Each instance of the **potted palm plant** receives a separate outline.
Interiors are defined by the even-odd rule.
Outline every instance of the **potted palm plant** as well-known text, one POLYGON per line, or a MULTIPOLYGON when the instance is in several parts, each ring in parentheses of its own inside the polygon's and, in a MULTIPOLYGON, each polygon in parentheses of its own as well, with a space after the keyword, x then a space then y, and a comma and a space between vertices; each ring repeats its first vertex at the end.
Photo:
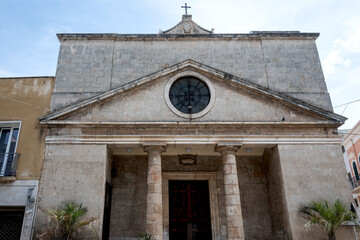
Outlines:
POLYGON ((343 224, 347 222, 352 222, 356 225, 359 225, 355 214, 349 210, 346 209, 345 204, 340 201, 341 200, 336 200, 332 205, 325 201, 312 201, 308 204, 300 207, 300 212, 304 213, 304 217, 308 220, 304 226, 306 229, 313 225, 318 225, 323 226, 328 236, 328 240, 336 240, 336 236, 335 234, 339 227, 343 224))
POLYGON ((36 236, 40 240, 50 240, 48 239, 57 240, 71 240, 74 236, 77 231, 82 227, 89 226, 93 231, 98 239, 98 235, 96 231, 90 224, 98 219, 93 217, 85 219, 84 218, 87 212, 87 208, 82 206, 82 204, 77 204, 73 202, 66 202, 62 208, 58 209, 54 209, 46 211, 50 219, 50 223, 47 228, 45 228, 41 234, 36 236))

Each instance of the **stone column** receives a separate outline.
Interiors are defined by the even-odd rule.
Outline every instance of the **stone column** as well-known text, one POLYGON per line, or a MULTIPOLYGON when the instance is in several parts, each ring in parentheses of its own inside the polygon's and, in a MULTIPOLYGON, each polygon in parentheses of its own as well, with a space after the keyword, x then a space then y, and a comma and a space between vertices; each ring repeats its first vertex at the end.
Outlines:
POLYGON ((154 240, 163 240, 163 230, 162 199, 162 184, 161 161, 161 153, 165 151, 165 145, 149 145, 144 147, 144 151, 148 153, 148 173, 147 182, 148 190, 147 195, 146 218, 146 233, 151 234, 154 240))
POLYGON ((239 188, 237 170, 236 158, 235 153, 241 147, 230 145, 222 145, 218 144, 214 151, 221 152, 224 178, 225 203, 226 213, 227 235, 228 239, 235 240, 244 240, 244 234, 242 214, 239 188))

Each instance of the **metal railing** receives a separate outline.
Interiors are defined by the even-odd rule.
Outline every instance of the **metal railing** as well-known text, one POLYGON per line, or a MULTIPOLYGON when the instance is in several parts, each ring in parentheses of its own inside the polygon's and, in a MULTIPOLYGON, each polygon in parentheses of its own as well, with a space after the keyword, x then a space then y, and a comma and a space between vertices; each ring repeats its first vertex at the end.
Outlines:
POLYGON ((359 187, 360 185, 360 178, 353 177, 349 179, 351 185, 353 189, 359 187))
POLYGON ((21 208, 17 209, 9 209, 3 208, 5 209, 0 209, 0 239, 13 240, 19 240, 21 236, 22 224, 24 220, 24 209, 21 208))
POLYGON ((0 177, 3 176, 16 176, 17 161, 20 154, 18 153, 0 153, 0 177))

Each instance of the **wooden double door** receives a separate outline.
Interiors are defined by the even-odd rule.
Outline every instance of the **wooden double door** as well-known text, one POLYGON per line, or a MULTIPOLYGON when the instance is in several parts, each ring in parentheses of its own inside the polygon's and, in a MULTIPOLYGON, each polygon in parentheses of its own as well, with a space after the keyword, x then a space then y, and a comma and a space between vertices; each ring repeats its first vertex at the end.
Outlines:
POLYGON ((170 240, 212 240, 209 193, 209 186, 208 181, 195 181, 169 180, 169 234, 170 240))

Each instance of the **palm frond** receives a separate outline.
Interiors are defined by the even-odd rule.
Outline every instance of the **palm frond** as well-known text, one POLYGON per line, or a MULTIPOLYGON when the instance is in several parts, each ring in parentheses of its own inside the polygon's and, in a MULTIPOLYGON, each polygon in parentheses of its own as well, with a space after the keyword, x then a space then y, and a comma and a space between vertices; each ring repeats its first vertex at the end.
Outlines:
POLYGON ((302 216, 308 220, 305 224, 303 228, 308 228, 312 225, 319 225, 324 227, 329 236, 334 235, 336 230, 344 223, 349 221, 353 222, 357 225, 359 225, 354 214, 350 211, 346 209, 345 204, 338 199, 331 205, 326 201, 321 200, 319 201, 312 201, 306 205, 301 206, 299 210, 305 215, 302 216))
MULTIPOLYGON (((54 237, 58 236, 60 240, 61 239, 71 239, 72 235, 74 235, 76 231, 80 228, 84 226, 89 226, 95 233, 98 238, 99 236, 96 231, 91 225, 91 223, 99 219, 94 217, 87 219, 83 219, 87 212, 87 208, 82 206, 82 204, 77 204, 71 201, 65 203, 63 208, 59 209, 51 209, 46 212, 50 218, 51 221, 55 223, 53 227, 54 237)), ((50 230, 47 230, 45 234, 39 235, 39 239, 47 236, 50 230)))

